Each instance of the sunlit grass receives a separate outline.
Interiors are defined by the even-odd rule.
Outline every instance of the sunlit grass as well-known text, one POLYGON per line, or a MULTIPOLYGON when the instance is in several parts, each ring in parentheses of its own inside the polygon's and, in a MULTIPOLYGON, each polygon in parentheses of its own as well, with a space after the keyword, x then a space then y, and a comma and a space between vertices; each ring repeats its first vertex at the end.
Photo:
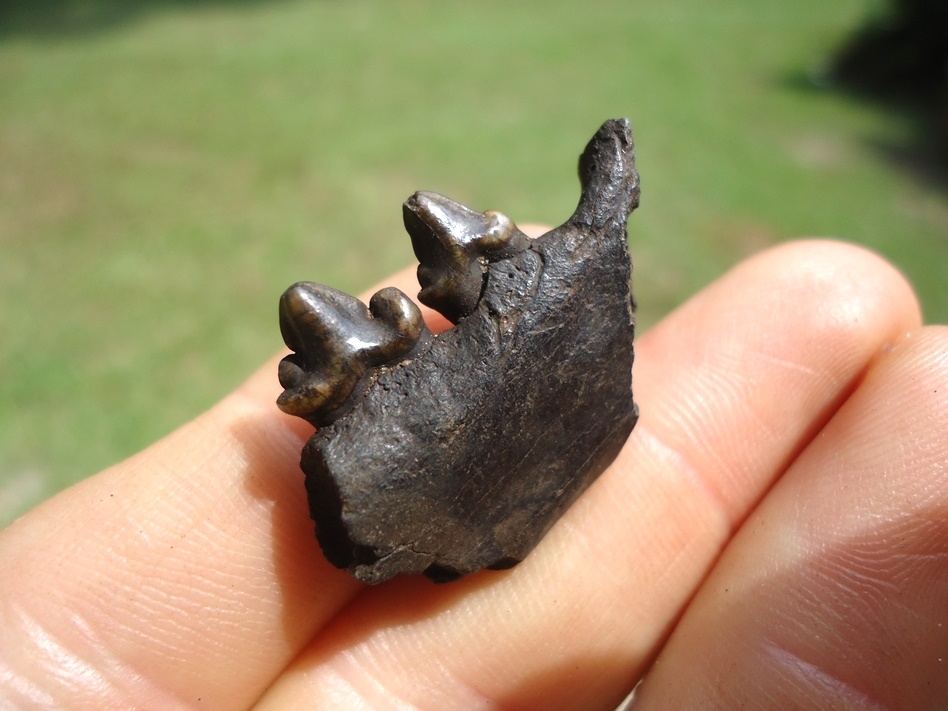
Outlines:
POLYGON ((280 345, 274 306, 283 287, 304 277, 358 292, 412 259, 400 222, 400 202, 416 188, 439 190, 481 209, 498 208, 520 221, 561 222, 576 201, 575 158, 597 125, 608 116, 630 116, 636 133, 643 184, 642 207, 630 223, 640 321, 645 327, 741 257, 777 241, 808 234, 835 234, 882 250, 917 283, 930 318, 948 320, 948 292, 942 272, 948 257, 948 208, 943 193, 893 168, 882 148, 907 142, 910 122, 808 87, 805 78, 860 19, 868 4, 860 1, 670 0, 660 3, 572 2, 243 2, 185 3, 140 0, 111 15, 103 2, 47 2, 0 18, 0 523, 53 491, 142 447, 214 402, 280 345))

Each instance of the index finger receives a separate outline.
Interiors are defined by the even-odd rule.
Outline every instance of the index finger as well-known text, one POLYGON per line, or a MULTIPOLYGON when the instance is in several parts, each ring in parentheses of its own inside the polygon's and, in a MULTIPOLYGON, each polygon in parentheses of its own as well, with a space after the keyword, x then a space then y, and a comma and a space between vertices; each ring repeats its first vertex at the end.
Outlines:
MULTIPOLYGON (((0 692, 26 705, 68 703, 70 708, 190 708, 196 703, 221 710, 247 708, 315 633, 363 587, 325 561, 316 542, 299 464, 301 448, 314 429, 308 423, 280 412, 274 403, 281 390, 276 375, 278 354, 214 408, 137 455, 57 495, 0 532, 0 692)), ((414 296, 419 291, 414 266, 383 282, 414 296)), ((439 314, 421 305, 428 326, 436 333, 451 325, 439 314)), ((521 225, 528 234, 537 235, 546 229, 538 225, 521 225)))
MULTIPOLYGON (((314 633, 358 592, 361 586, 325 561, 314 537, 299 464, 300 451, 313 427, 280 412, 273 403, 281 390, 276 377, 276 357, 211 410, 139 454, 53 497, 0 533, 0 688, 23 702, 68 703, 70 708, 191 708, 196 701, 215 709, 246 708, 314 633)), ((418 289, 412 268, 387 281, 412 295, 418 289)), ((437 315, 425 309, 437 329, 437 315)))

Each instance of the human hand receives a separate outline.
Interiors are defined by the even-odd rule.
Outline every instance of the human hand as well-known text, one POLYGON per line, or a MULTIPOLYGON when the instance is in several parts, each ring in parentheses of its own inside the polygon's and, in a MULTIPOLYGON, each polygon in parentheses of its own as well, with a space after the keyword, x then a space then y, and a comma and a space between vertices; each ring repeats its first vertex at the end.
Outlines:
MULTIPOLYGON (((366 589, 324 561, 314 537, 297 460, 310 427, 277 411, 276 359, 213 409, 134 457, 61 493, 0 532, 0 694, 2 708, 135 709, 612 709, 647 671, 635 709, 946 708, 948 688, 948 328, 923 328, 912 291, 888 264, 855 247, 822 241, 779 246, 738 266, 637 340, 634 384, 643 415, 623 452, 523 563, 508 572, 483 572, 440 587, 420 577, 405 577, 366 589)), ((414 293, 410 270, 387 282, 414 293)))

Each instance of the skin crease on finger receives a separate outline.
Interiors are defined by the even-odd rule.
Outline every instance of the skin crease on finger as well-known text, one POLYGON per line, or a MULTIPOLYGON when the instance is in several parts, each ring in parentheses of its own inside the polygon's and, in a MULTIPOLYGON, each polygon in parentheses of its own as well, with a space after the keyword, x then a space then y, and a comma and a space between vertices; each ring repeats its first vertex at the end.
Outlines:
POLYGON ((666 636, 733 531, 779 475, 845 399, 879 350, 919 322, 918 308, 905 281, 879 259, 855 248, 831 243, 807 243, 777 248, 739 267, 642 338, 637 351, 635 389, 644 415, 619 459, 565 516, 527 560, 508 574, 471 576, 444 590, 410 578, 364 593, 344 610, 264 697, 257 709, 342 708, 467 709, 611 709, 626 694, 666 636))
POLYGON ((931 327, 909 335, 876 361, 861 385, 743 526, 689 609, 637 695, 636 709, 808 709, 938 711, 948 708, 948 439, 948 327, 931 327))
POLYGON ((849 245, 811 243, 783 246, 741 265, 655 328, 639 342, 635 379, 644 417, 621 456, 522 565, 509 572, 480 574, 444 587, 411 577, 357 595, 360 586, 324 561, 313 537, 297 462, 308 427, 277 412, 275 366, 271 363, 219 406, 136 457, 63 493, 3 531, 0 546, 0 690, 78 708, 240 709, 249 706, 304 647, 309 646, 274 687, 262 706, 286 708, 344 708, 347 700, 403 700, 406 708, 475 708, 495 703, 507 708, 607 708, 622 696, 649 660, 738 523, 847 395, 880 348, 917 323, 917 308, 905 282, 883 261, 849 245))

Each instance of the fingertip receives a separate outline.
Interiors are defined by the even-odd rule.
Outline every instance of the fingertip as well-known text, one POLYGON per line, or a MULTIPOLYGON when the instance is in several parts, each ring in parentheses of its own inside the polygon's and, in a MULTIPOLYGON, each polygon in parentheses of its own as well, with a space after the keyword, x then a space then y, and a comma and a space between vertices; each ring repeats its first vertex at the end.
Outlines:
POLYGON ((875 316, 888 317, 904 331, 921 325, 921 308, 912 286, 896 266, 877 253, 861 245, 832 238, 807 238, 781 244, 764 251, 737 267, 735 271, 759 270, 766 279, 771 280, 775 289, 788 288, 787 298, 798 298, 800 302, 818 306, 820 315, 830 315, 832 325, 846 327, 860 327, 875 316), (829 310, 821 307, 832 304, 829 310))
POLYGON ((750 327, 765 328, 768 342, 778 351, 788 340, 804 343, 804 348, 857 348, 868 339, 874 343, 889 344, 921 324, 921 309, 911 285, 898 269, 879 255, 859 245, 832 239, 804 239, 778 245, 757 254, 734 267, 720 279, 693 297, 639 339, 640 371, 648 369, 648 351, 654 348, 688 357, 692 340, 717 343, 719 352, 727 351, 729 342, 740 342, 742 334, 750 327), (714 324, 715 338, 708 339, 707 324, 714 324), (761 312, 770 313, 769 318, 762 319, 761 312))
POLYGON ((531 238, 537 238, 554 228, 542 223, 525 223, 523 224, 518 224, 519 229, 531 238))

